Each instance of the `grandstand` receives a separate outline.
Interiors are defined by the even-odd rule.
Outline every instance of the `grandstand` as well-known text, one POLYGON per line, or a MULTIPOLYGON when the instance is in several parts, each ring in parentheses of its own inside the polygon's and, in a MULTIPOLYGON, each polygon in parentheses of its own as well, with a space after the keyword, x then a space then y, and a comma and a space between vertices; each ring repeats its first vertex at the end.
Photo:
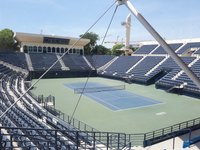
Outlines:
MULTIPOLYGON (((122 150, 135 149, 139 147, 147 148, 168 140, 172 140, 174 148, 176 137, 181 138, 185 136, 179 148, 183 146, 185 148, 200 141, 199 133, 195 134, 200 128, 199 105, 200 91, 198 81, 195 77, 200 78, 200 39, 191 39, 168 41, 164 41, 139 12, 126 0, 117 0, 113 5, 118 2, 118 5, 125 4, 152 35, 157 41, 139 42, 140 47, 130 56, 94 55, 89 56, 84 55, 84 46, 90 42, 87 39, 38 34, 23 33, 17 32, 15 38, 19 44, 20 48, 20 52, 6 52, 0 53, 0 145, 0 149, 5 150, 16 149, 29 150, 122 150), (57 99, 50 99, 54 93, 57 99), (49 93, 49 97, 42 96, 49 93)), ((129 48, 127 44, 124 48, 129 48)), ((116 7, 113 17, 117 9, 116 7)))
MULTIPOLYGON (((109 132, 101 132, 77 120, 73 121, 78 123, 70 124, 69 119, 64 121, 56 115, 55 111, 42 107, 39 103, 38 99, 32 93, 28 93, 1 119, 1 147, 7 148, 28 147, 31 149, 46 149, 47 147, 53 149, 91 149, 106 148, 121 149, 131 145, 134 146, 134 137, 140 141, 135 145, 147 146, 171 138, 176 134, 176 136, 186 133, 188 128, 195 130, 199 128, 198 118, 187 122, 187 126, 180 124, 180 129, 175 126, 171 126, 172 131, 166 131, 167 129, 163 128, 162 134, 151 135, 147 138, 143 138, 148 134, 143 134, 136 136, 138 134, 129 134, 109 132), (115 138, 111 138, 114 134, 115 138), (117 139, 118 144, 115 143, 117 139)), ((87 77, 89 72, 93 72, 92 77, 98 76, 106 78, 110 78, 120 80, 130 79, 131 83, 143 84, 147 85, 154 84, 156 88, 160 88, 166 90, 166 92, 173 92, 199 98, 200 91, 187 76, 166 53, 163 53, 163 49, 157 44, 150 43, 149 45, 143 45, 131 56, 114 56, 102 55, 86 56, 74 54, 75 55, 67 55, 60 60, 44 78, 50 78, 54 75, 54 78, 72 77, 87 77), (67 68, 63 70, 63 65, 67 68)), ((37 78, 40 74, 48 69, 52 63, 56 61, 60 54, 44 53, 9 53, 0 53, 1 89, 1 114, 9 107, 23 94, 28 87, 27 80, 37 78)), ((199 56, 198 52, 200 41, 195 42, 190 39, 188 43, 179 41, 172 44, 174 49, 193 72, 199 77, 199 56), (192 53, 187 53, 194 49, 198 49, 192 53)))

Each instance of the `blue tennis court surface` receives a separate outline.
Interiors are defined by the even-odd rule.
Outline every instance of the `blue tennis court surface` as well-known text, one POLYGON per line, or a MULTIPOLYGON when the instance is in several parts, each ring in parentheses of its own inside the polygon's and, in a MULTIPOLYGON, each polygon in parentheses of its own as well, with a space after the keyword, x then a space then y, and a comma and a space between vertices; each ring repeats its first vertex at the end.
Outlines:
MULTIPOLYGON (((84 95, 101 104, 110 109, 115 111, 128 109, 145 107, 150 106, 161 103, 161 102, 148 98, 143 96, 137 95, 128 91, 124 90, 116 90, 112 91, 106 91, 96 92, 84 93, 84 95)), ((65 84, 65 86, 73 90, 77 88, 83 88, 85 83, 71 83, 69 84, 65 84)), ((106 85, 94 82, 91 82, 87 84, 86 88, 91 88, 106 87, 106 85)))

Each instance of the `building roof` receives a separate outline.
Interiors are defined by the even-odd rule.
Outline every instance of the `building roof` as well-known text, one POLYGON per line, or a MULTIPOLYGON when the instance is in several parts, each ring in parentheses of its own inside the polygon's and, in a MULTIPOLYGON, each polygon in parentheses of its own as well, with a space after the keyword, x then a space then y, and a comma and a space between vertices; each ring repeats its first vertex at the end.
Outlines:
MULTIPOLYGON (((80 38, 68 37, 62 36, 52 35, 36 34, 28 33, 16 32, 15 34, 15 38, 18 42, 23 43, 44 43, 44 38, 56 39, 67 40, 68 40, 68 44, 60 43, 59 44, 66 45, 72 45, 80 38)), ((90 42, 90 40, 88 39, 81 39, 76 45, 80 46, 84 46, 90 42)), ((53 44, 58 44, 59 43, 52 43, 53 44)))

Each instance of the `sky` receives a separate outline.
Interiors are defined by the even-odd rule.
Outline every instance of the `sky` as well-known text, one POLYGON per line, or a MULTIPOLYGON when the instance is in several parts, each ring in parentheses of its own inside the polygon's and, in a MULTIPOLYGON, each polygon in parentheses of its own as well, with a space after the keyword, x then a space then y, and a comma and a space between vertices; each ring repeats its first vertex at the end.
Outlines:
MULTIPOLYGON (((56 35, 75 37, 78 37, 86 31, 106 9, 114 3, 114 0, 38 0, 0 0, 0 29, 9 28, 16 32, 23 32, 30 33, 56 35)), ((155 29, 166 39, 177 39, 200 38, 200 0, 130 0, 130 1, 155 29)), ((120 41, 125 39, 125 29, 121 24, 130 12, 123 4, 117 10, 112 24, 105 41, 110 42, 120 41)), ((132 14, 131 41, 150 40, 154 39, 146 30, 137 20, 132 14)), ((90 31, 97 33, 101 40, 106 31, 108 25, 115 8, 115 4, 114 6, 103 19, 98 22, 98 24, 90 31)))

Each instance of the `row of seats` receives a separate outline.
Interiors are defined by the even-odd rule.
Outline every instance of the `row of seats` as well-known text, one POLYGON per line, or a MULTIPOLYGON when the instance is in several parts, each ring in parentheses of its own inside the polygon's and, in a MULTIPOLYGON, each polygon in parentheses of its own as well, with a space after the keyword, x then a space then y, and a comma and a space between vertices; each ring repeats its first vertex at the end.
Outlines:
POLYGON ((83 56, 79 55, 65 55, 62 59, 66 67, 67 67, 71 70, 78 70, 76 71, 81 70, 91 70, 91 69, 90 67, 84 59, 83 56))
MULTIPOLYGON (((6 129, 7 134, 2 133, 1 135, 3 140, 1 141, 3 147, 8 149, 14 145, 21 148, 34 150, 39 149, 52 149, 50 150, 60 149, 64 150, 71 149, 76 149, 75 144, 65 135, 60 132, 55 134, 55 128, 48 124, 42 122, 41 114, 39 110, 36 106, 31 103, 30 99, 26 96, 8 111, 8 113, 1 118, 0 122, 4 127, 8 127, 7 131, 6 129), (27 103, 31 108, 31 105, 33 109, 26 109, 27 103), (15 128, 19 128, 16 131, 15 128)), ((11 90, 16 97, 20 97, 22 92, 21 87, 21 83, 23 75, 19 73, 12 71, 12 75, 11 73, 6 74, 5 72, 2 77, 1 84, 2 86, 0 98, 0 115, 4 112, 15 102, 14 97, 10 94, 11 90)), ((8 71, 12 69, 7 68, 8 71)))
MULTIPOLYGON (((57 59, 56 55, 54 54, 42 54, 32 53, 34 54, 29 54, 30 56, 33 68, 33 69, 37 71, 38 70, 47 70, 57 59)), ((61 66, 59 62, 57 63, 56 63, 54 67, 53 66, 52 70, 61 70, 61 66)))
POLYGON ((144 57, 140 56, 135 56, 131 57, 127 56, 122 56, 120 57, 113 63, 107 68, 104 70, 104 74, 110 75, 121 76, 122 74, 126 74, 127 71, 141 59, 144 57), (121 75, 119 74, 122 73, 121 75))
POLYGON ((132 80, 144 82, 148 79, 148 76, 146 76, 146 73, 156 66, 159 63, 166 57, 162 56, 160 57, 154 56, 149 56, 145 57, 139 56, 121 56, 115 61, 107 68, 99 73, 102 75, 107 76, 121 78, 131 78, 132 80), (137 62, 142 61, 139 63, 137 62))
MULTIPOLYGON (((98 145, 101 139, 97 141, 93 142, 95 133, 91 132, 91 133, 78 130, 80 129, 74 128, 71 124, 65 123, 54 116, 49 115, 49 112, 45 112, 41 111, 40 107, 34 103, 32 99, 29 98, 31 97, 28 93, 23 96, 20 102, 19 102, 4 116, 0 122, 3 126, 3 130, 6 126, 7 135, 3 131, 1 135, 4 140, 0 141, 2 142, 5 149, 14 148, 13 145, 16 145, 16 147, 31 149, 31 150, 42 149, 54 150, 57 149, 65 150, 68 149, 72 150, 79 149, 94 149, 95 145, 98 145)), ((0 108, 1 112, 0 113, 1 114, 10 106, 14 103, 16 99, 15 97, 20 97, 23 92, 24 83, 25 77, 23 74, 13 71, 8 68, 7 69, 12 71, 12 74, 5 74, 0 81, 2 83, 2 87, 0 97, 1 102, 3 103, 0 108), (13 98, 13 94, 15 95, 13 98)), ((100 136, 97 133, 96 136, 100 136)))
POLYGON ((178 54, 182 54, 187 50, 193 48, 195 48, 200 47, 200 42, 190 42, 192 43, 188 43, 183 46, 178 52, 178 54))
MULTIPOLYGON (((167 54, 163 48, 161 47, 163 46, 159 46, 155 51, 154 50, 152 54, 167 54)), ((170 47, 175 51, 184 44, 180 43, 176 43, 174 44, 169 44, 170 47)))
MULTIPOLYGON (((156 54, 167 54, 164 49, 160 46, 155 44, 150 44, 148 45, 144 45, 139 48, 136 52, 133 53, 136 54, 151 54, 149 53, 156 54)), ((168 45, 175 51, 177 51, 177 54, 184 54, 188 49, 195 48, 200 48, 200 42, 191 42, 187 43, 173 43, 168 45)), ((198 54, 200 53, 196 53, 194 54, 198 54)))
MULTIPOLYGON (((20 101, 7 112, 0 120, 0 124, 3 126, 0 130, 1 134, 0 141, 0 148, 7 149, 18 148, 35 150, 40 149, 48 149, 52 150, 59 149, 63 150, 70 149, 95 149, 95 146, 100 143, 100 141, 107 142, 107 144, 103 143, 107 148, 110 147, 109 143, 113 144, 112 141, 101 139, 104 135, 86 132, 82 131, 82 132, 75 128, 69 123, 65 123, 54 116, 48 112, 43 110, 32 96, 27 93, 22 97, 20 101), (98 141, 94 142, 95 136, 100 136, 98 141)), ((20 97, 24 91, 24 81, 27 75, 15 71, 3 65, 0 65, 0 84, 2 85, 0 89, 0 115, 4 112, 20 97)), ((84 69, 89 69, 88 65, 83 56, 74 56, 76 57, 66 55, 70 61, 69 63, 73 63, 74 60, 76 65, 74 69, 81 70, 84 65, 84 69)), ((98 64, 103 64, 107 61, 111 60, 116 57, 107 57, 110 58, 98 64)), ((130 67, 132 64, 132 57, 127 57, 123 56, 127 59, 130 59, 130 67)), ((144 57, 139 57, 139 58, 133 62, 135 63, 144 57)), ((109 133, 104 133, 108 139, 109 133)), ((48 61, 48 56, 43 61, 48 61)), ((120 136, 119 132, 116 134, 120 136)), ((121 63, 120 58, 118 61, 121 63)), ((124 59, 121 60, 124 61, 124 59)))
MULTIPOLYGON (((145 84, 151 83, 155 83, 156 80, 153 80, 154 76, 159 78, 158 74, 165 75, 165 76, 160 79, 156 82, 156 86, 158 87, 162 87, 168 89, 169 89, 176 86, 183 86, 184 84, 183 90, 192 93, 200 93, 199 89, 198 88, 189 78, 185 73, 181 74, 178 78, 174 79, 172 78, 175 77, 181 70, 181 69, 170 56, 136 56, 132 55, 134 56, 121 56, 114 61, 113 63, 104 69, 98 72, 98 74, 102 76, 120 79, 127 79, 127 78, 133 82, 139 82, 145 84)), ((200 68, 199 70, 200 62, 198 61, 191 66, 192 71, 199 77, 200 77, 200 68)), ((194 61, 198 57, 192 57, 186 56, 188 57, 181 57, 184 63, 188 65, 194 61)))
MULTIPOLYGON (((43 70, 47 70, 53 63, 57 61, 58 58, 57 58, 56 54, 39 54, 35 53, 33 54, 29 54, 30 56, 34 71, 35 70, 39 70, 39 71, 43 70)), ((62 62, 63 60, 65 66, 69 68, 69 70, 91 70, 91 69, 85 60, 84 60, 83 56, 79 55, 66 55, 62 58, 62 62)), ((57 70, 61 71, 62 70, 60 62, 57 62, 52 69, 53 70, 57 70)))
MULTIPOLYGON (((46 54, 36 53, 27 54, 30 56, 30 60, 34 71, 44 71, 48 69, 58 58, 57 55, 59 54, 46 54)), ((66 55, 62 58, 62 62, 63 60, 65 66, 69 68, 69 70, 91 70, 90 66, 87 63, 83 58, 83 56, 79 55, 66 55)), ((8 63, 21 68, 28 70, 28 64, 24 53, 9 53, 5 52, 7 53, 0 53, 0 60, 8 63)), ((62 71, 62 67, 60 63, 61 62, 57 62, 52 69, 53 70, 57 70, 62 71)))
MULTIPOLYGON (((65 55, 62 59, 65 66, 69 68, 69 70, 79 71, 88 70, 92 70, 91 65, 97 69, 101 68, 103 70, 98 70, 98 75, 114 78, 118 78, 122 79, 127 78, 131 79, 133 81, 137 81, 141 83, 148 84, 155 77, 161 72, 166 71, 170 73, 168 74, 157 82, 156 81, 156 85, 165 85, 166 82, 174 86, 173 82, 177 85, 185 84, 184 88, 187 89, 197 91, 197 87, 193 83, 187 76, 187 78, 183 75, 176 79, 177 81, 171 79, 181 70, 171 58, 166 54, 161 46, 155 45, 144 45, 134 53, 138 55, 128 56, 119 56, 119 57, 107 55, 102 55, 86 56, 86 57, 79 55, 65 55), (163 55, 148 55, 149 53, 154 54, 165 54, 163 55), (105 65, 105 67, 101 67, 105 65)), ((56 54, 29 54, 34 70, 47 70, 58 58, 56 54)), ((171 48, 179 54, 185 53, 188 49, 200 47, 200 42, 192 42, 187 44, 181 43, 170 44, 171 48)), ((20 67, 20 63, 22 68, 28 68, 21 65, 26 62, 24 54, 20 53, 12 54, 8 53, 0 54, 0 60, 5 61, 9 63, 11 58, 20 58, 21 62, 17 59, 13 63, 20 67), (1 56, 6 55, 6 57, 1 57, 1 56)), ((198 56, 194 55, 193 57, 189 56, 185 57, 183 56, 181 57, 186 64, 190 64, 198 56)), ((59 61, 51 70, 58 70, 62 71, 61 63, 59 61)), ((5 73, 9 73, 9 70, 5 70, 4 66, 0 66, 0 71, 5 73)), ((198 74, 198 70, 195 70, 197 74, 198 74)), ((197 50, 194 54, 199 52, 197 50)))
POLYGON ((157 47, 159 46, 157 45, 145 45, 141 46, 138 50, 133 53, 136 54, 148 54, 152 52, 150 51, 152 51, 157 47))
POLYGON ((116 57, 112 55, 98 55, 88 56, 90 55, 86 56, 86 57, 91 64, 96 68, 102 67, 103 66, 114 58, 116 57))
POLYGON ((27 63, 25 58, 25 54, 23 53, 19 53, 5 52, 6 53, 2 52, 0 54, 0 60, 8 63, 13 65, 24 69, 28 69, 27 63))

